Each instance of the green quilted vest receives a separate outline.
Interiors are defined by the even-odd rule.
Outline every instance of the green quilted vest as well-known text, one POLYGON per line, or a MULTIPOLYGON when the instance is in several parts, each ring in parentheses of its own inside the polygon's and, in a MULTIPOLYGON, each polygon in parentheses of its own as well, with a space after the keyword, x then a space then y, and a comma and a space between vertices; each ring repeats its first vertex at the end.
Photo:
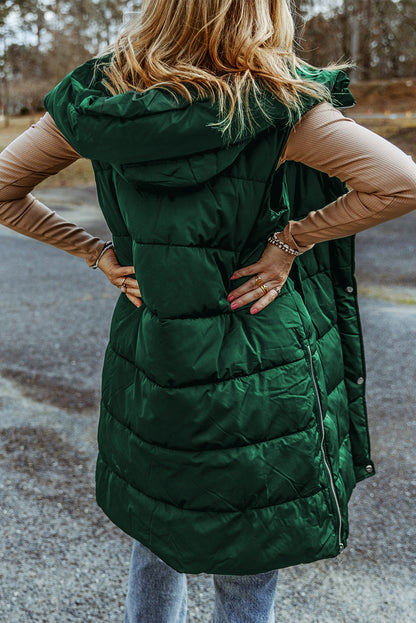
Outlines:
MULTIPOLYGON (((354 237, 321 243, 295 259, 291 273, 279 296, 264 311, 252 316, 248 305, 232 313, 226 295, 245 280, 229 281, 235 269, 258 261, 270 234, 283 228, 289 219, 299 219, 347 192, 344 183, 299 163, 289 162, 275 169, 291 128, 285 107, 275 100, 269 102, 274 122, 261 118, 255 135, 226 146, 219 131, 208 124, 217 121, 217 111, 207 98, 190 104, 159 89, 111 96, 93 71, 93 58, 67 75, 45 98, 45 106, 70 144, 93 164, 100 205, 113 236, 116 252, 121 264, 134 265, 144 304, 138 309, 121 293, 115 308, 104 362, 96 482, 97 503, 113 522, 181 573, 252 574, 339 555, 348 538, 348 501, 356 482, 372 475, 365 398, 365 365, 354 274, 354 237)), ((344 72, 311 70, 309 75, 331 87, 335 106, 354 104, 344 72)), ((317 102, 308 101, 305 111, 317 102)))

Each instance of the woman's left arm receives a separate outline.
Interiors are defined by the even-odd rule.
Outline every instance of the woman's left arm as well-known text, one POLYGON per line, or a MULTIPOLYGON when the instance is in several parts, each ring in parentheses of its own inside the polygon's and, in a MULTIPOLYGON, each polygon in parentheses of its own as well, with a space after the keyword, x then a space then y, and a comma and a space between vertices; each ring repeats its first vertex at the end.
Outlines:
POLYGON ((347 117, 325 101, 309 110, 293 128, 280 161, 291 160, 297 161, 336 177, 347 183, 352 190, 321 209, 310 212, 303 220, 289 222, 282 234, 282 238, 298 251, 302 252, 311 248, 318 242, 345 237, 408 213, 416 208, 416 165, 412 158, 390 142, 347 117))
MULTIPOLYGON (((323 102, 309 110, 293 128, 281 157, 280 164, 286 160, 298 161, 344 181, 353 189, 321 209, 311 212, 301 220, 288 222, 287 226, 278 234, 278 238, 296 253, 302 253, 310 249, 317 243, 354 234, 383 222, 393 219, 416 209, 416 166, 411 157, 391 143, 347 117, 328 103, 323 102)), ((268 244, 260 260, 254 264, 237 269, 231 279, 254 275, 243 284, 230 292, 228 299, 234 309, 256 300, 250 311, 256 313, 271 303, 286 280, 291 268, 294 256, 275 246, 268 244), (255 280, 257 274, 270 291, 265 295, 255 280)))
POLYGON ((0 154, 0 223, 22 234, 57 247, 79 257, 83 257, 89 266, 93 266, 99 257, 98 266, 106 275, 113 285, 120 287, 123 282, 128 287, 123 290, 131 301, 138 306, 142 303, 137 281, 126 277, 134 272, 134 267, 120 267, 114 252, 111 248, 102 253, 105 247, 105 241, 91 235, 84 229, 68 221, 51 210, 31 194, 34 187, 47 177, 55 174, 81 157, 64 138, 50 115, 46 113, 43 117, 10 143, 0 154))

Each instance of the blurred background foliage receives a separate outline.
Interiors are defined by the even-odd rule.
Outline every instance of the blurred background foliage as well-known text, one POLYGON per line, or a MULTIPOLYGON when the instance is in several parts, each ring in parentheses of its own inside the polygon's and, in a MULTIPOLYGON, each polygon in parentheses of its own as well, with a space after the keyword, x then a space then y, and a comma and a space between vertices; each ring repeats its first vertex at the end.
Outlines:
MULTIPOLYGON (((123 15, 140 10, 140 2, 105 0, 40 1, 36 0, 5 0, 0 3, 0 105, 9 114, 25 114, 41 110, 43 95, 69 71, 100 51, 115 38, 123 22, 123 15)), ((416 0, 292 0, 297 26, 297 54, 314 65, 323 66, 333 61, 352 60, 358 65, 350 74, 353 81, 385 79, 416 76, 416 0)))

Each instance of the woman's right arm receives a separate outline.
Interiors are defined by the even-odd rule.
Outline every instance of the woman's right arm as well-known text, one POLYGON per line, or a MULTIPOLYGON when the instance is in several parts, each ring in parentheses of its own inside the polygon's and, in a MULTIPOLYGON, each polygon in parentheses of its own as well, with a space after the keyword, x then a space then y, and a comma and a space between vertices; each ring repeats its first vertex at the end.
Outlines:
POLYGON ((58 129, 52 117, 47 112, 40 120, 19 136, 0 153, 0 223, 24 235, 52 245, 76 256, 84 258, 89 266, 98 265, 112 284, 121 288, 132 303, 139 307, 142 303, 140 290, 136 280, 128 275, 134 274, 134 266, 120 266, 113 248, 105 249, 105 241, 91 235, 84 229, 64 219, 34 197, 31 192, 36 185, 49 176, 58 172, 81 157, 72 147, 58 129))
POLYGON ((34 187, 49 176, 55 174, 76 160, 81 157, 63 137, 47 112, 43 117, 15 139, 0 154, 0 223, 24 235, 53 245, 74 255, 84 258, 89 266, 93 265, 103 249, 105 242, 91 235, 82 228, 64 219, 30 194, 34 187))

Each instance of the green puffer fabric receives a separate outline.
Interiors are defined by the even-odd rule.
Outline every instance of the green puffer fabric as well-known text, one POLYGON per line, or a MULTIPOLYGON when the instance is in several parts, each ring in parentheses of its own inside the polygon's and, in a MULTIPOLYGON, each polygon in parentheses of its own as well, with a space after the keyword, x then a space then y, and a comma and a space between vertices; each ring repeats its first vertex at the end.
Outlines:
MULTIPOLYGON (((120 263, 134 265, 144 304, 138 309, 121 293, 115 308, 103 371, 96 486, 98 504, 116 525, 145 545, 177 571, 191 573, 252 574, 338 555, 348 537, 347 504, 356 482, 372 475, 364 390, 365 368, 354 272, 354 237, 323 243, 297 258, 281 294, 266 309, 254 316, 249 313, 250 304, 232 313, 226 296, 240 283, 229 279, 236 269, 259 260, 269 235, 283 228, 289 219, 299 219, 347 192, 341 181, 292 161, 274 171, 291 128, 284 105, 270 100, 273 122, 260 118, 256 135, 226 146, 219 131, 208 124, 218 121, 215 107, 207 98, 189 104, 158 88, 141 95, 130 92, 111 97, 93 71, 93 58, 66 76, 45 98, 45 106, 68 141, 83 156, 92 160, 100 205, 111 231, 120 263)), ((354 104, 344 72, 307 70, 311 77, 331 87, 335 106, 354 104)), ((305 111, 317 102, 305 99, 305 111)))

